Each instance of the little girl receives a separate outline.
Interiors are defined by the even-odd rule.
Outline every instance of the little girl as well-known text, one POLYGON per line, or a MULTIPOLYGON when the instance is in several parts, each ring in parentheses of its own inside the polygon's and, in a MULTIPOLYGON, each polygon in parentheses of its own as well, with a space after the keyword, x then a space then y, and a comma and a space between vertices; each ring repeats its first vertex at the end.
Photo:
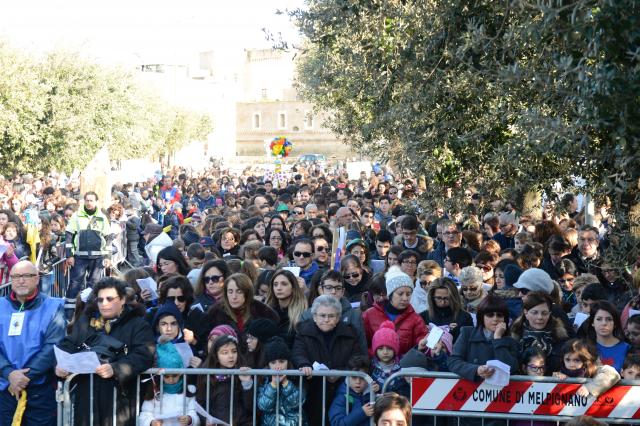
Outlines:
MULTIPOLYGON (((258 394, 257 407, 263 414, 261 424, 264 426, 274 426, 278 425, 287 426, 293 426, 298 425, 298 420, 300 397, 301 390, 285 376, 272 376, 259 390, 258 394), (276 414, 276 407, 278 404, 278 411, 276 414)), ((264 359, 266 363, 266 368, 273 370, 283 370, 292 369, 291 364, 291 353, 285 341, 280 336, 276 336, 269 339, 264 346, 264 359)), ((306 418, 303 418, 303 424, 307 424, 306 418)), ((302 402, 304 402, 304 393, 302 397, 302 402)))
MULTIPOLYGON (((231 381, 234 381, 233 407, 234 425, 252 425, 252 413, 253 381, 251 376, 208 375, 210 376, 200 376, 198 382, 198 402, 206 409, 208 403, 210 415, 230 424, 231 404, 231 381), (209 381, 209 401, 206 400, 207 392, 207 381, 209 381)), ((203 368, 212 369, 248 369, 239 355, 238 340, 234 336, 223 335, 216 339, 207 358, 204 363, 203 368)))
POLYGON ((568 377, 573 378, 591 378, 591 380, 580 387, 576 393, 580 396, 586 397, 590 394, 596 397, 602 394, 608 390, 620 380, 620 376, 614 368, 608 365, 600 365, 596 350, 592 345, 585 341, 580 339, 571 339, 564 344, 561 351, 561 355, 563 362, 560 372, 554 372, 552 376, 562 381, 568 377))
POLYGON ((523 373, 523 375, 534 376, 544 376, 546 369, 546 353, 537 346, 531 346, 524 351, 521 358, 521 370, 523 373))
POLYGON ((591 306, 591 316, 586 320, 587 340, 596 346, 600 360, 604 364, 613 366, 616 371, 621 371, 627 353, 630 347, 630 345, 624 341, 624 335, 620 319, 620 315, 614 305, 607 301, 602 300, 591 306))
MULTIPOLYGON (((162 395, 160 395, 160 385, 154 384, 142 405, 140 415, 140 426, 160 426, 189 425, 196 426, 200 424, 195 408, 195 398, 187 392, 187 397, 184 393, 184 378, 180 375, 163 375, 162 395), (171 418, 158 419, 158 417, 172 416, 176 415, 171 418), (182 412, 186 399, 186 412, 182 412)), ((182 358, 172 343, 165 343, 157 346, 157 364, 159 368, 183 368, 182 358)))
MULTIPOLYGON (((394 325, 391 321, 384 321, 373 335, 372 342, 373 361, 372 366, 372 377, 375 382, 373 388, 377 392, 381 391, 384 383, 391 375, 401 370, 398 357, 399 349, 400 345, 399 338, 394 325)), ((409 394, 408 384, 403 378, 399 377, 391 381, 387 387, 388 392, 396 392, 405 395, 409 394)))

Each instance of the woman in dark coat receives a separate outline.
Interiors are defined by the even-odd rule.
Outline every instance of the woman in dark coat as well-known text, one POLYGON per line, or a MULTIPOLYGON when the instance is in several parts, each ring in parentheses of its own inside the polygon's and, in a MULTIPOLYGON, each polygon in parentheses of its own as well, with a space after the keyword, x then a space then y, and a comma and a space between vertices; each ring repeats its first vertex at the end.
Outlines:
POLYGON ((225 281, 222 299, 211 307, 207 314, 207 323, 210 330, 219 325, 229 325, 236 329, 242 342, 246 341, 243 335, 246 324, 251 320, 257 318, 265 318, 274 321, 277 325, 279 322, 279 316, 273 309, 261 302, 254 299, 254 287, 251 281, 247 275, 240 273, 236 273, 229 276, 225 281))
POLYGON ((462 303, 461 298, 454 281, 448 278, 438 278, 432 282, 429 288, 427 297, 428 309, 420 314, 427 325, 431 323, 446 329, 451 333, 455 341, 459 334, 460 327, 473 326, 473 321, 471 315, 462 309, 462 303))
MULTIPOLYGON (((476 327, 462 327, 448 360, 448 367, 450 371, 467 380, 480 381, 490 377, 494 374, 495 369, 486 365, 488 360, 498 360, 510 366, 510 371, 515 374, 519 369, 518 356, 518 343, 509 335, 507 324, 509 313, 507 304, 504 300, 493 295, 488 295, 478 306, 476 327)), ((460 425, 481 425, 482 419, 460 418, 460 425)), ((483 423, 488 426, 506 425, 507 421, 499 420, 488 420, 483 423)))
MULTIPOLYGON (((305 321, 299 324, 292 351, 293 364, 307 375, 311 375, 314 362, 324 365, 332 370, 343 370, 348 369, 348 360, 355 355, 366 355, 361 348, 357 334, 352 327, 340 321, 341 315, 341 303, 330 295, 322 295, 315 299, 311 308, 314 321, 305 321)), ((322 407, 322 377, 313 377, 310 382, 305 405, 306 412, 309 416, 311 425, 320 425, 322 421, 322 411, 327 412, 334 397, 338 382, 340 378, 327 377, 325 407, 322 407)))
MULTIPOLYGON (((73 325, 70 334, 62 340, 59 346, 65 351, 74 353, 82 350, 82 346, 91 336, 114 339, 125 346, 108 358, 103 356, 102 363, 93 376, 93 425, 108 426, 134 425, 136 409, 136 379, 139 374, 152 367, 155 353, 155 341, 153 332, 144 317, 144 310, 141 306, 127 303, 127 287, 123 281, 108 277, 101 280, 96 284, 84 312, 73 325), (113 409, 116 403, 116 422, 113 424, 113 409), (114 389, 117 395, 117 400, 113 401, 114 389)), ((78 386, 75 390, 74 425, 89 425, 90 399, 90 375, 78 375, 75 380, 78 386)), ((56 374, 64 379, 69 373, 65 371, 56 367, 56 374)))

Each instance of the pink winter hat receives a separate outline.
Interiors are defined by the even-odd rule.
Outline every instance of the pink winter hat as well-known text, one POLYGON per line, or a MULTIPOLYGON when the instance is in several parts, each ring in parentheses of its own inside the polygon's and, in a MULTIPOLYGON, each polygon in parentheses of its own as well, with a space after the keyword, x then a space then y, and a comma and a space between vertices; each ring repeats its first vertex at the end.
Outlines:
POLYGON ((231 336, 236 338, 237 339, 238 337, 236 332, 231 326, 225 324, 214 327, 209 334, 209 339, 210 339, 214 336, 218 337, 228 335, 226 336, 231 336))
POLYGON ((372 340, 372 348, 373 354, 380 346, 387 346, 393 349, 396 357, 399 356, 399 346, 400 346, 398 334, 395 330, 395 326, 393 322, 389 321, 384 321, 380 326, 378 330, 374 334, 372 340))

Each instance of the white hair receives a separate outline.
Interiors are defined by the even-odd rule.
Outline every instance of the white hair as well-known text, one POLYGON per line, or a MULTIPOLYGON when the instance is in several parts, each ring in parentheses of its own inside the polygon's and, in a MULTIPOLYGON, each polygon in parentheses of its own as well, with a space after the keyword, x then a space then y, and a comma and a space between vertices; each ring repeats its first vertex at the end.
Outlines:
POLYGON ((482 285, 483 281, 482 270, 474 266, 463 267, 459 276, 459 280, 462 285, 471 285, 477 283, 482 285))

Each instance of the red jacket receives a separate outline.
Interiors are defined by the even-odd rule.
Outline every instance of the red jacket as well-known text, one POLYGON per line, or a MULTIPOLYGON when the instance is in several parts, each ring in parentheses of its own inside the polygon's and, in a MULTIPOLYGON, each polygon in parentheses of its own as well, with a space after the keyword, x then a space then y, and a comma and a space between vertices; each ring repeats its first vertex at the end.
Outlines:
MULTIPOLYGON (((396 332, 398 333, 400 345, 400 354, 395 354, 400 356, 404 355, 422 339, 426 336, 429 331, 427 326, 419 315, 414 310, 410 304, 404 312, 396 317, 395 321, 392 321, 395 325, 396 332)), ((368 346, 371 351, 371 347, 373 334, 379 329, 381 324, 385 321, 391 321, 384 309, 385 308, 377 303, 363 313, 363 320, 368 346)))

